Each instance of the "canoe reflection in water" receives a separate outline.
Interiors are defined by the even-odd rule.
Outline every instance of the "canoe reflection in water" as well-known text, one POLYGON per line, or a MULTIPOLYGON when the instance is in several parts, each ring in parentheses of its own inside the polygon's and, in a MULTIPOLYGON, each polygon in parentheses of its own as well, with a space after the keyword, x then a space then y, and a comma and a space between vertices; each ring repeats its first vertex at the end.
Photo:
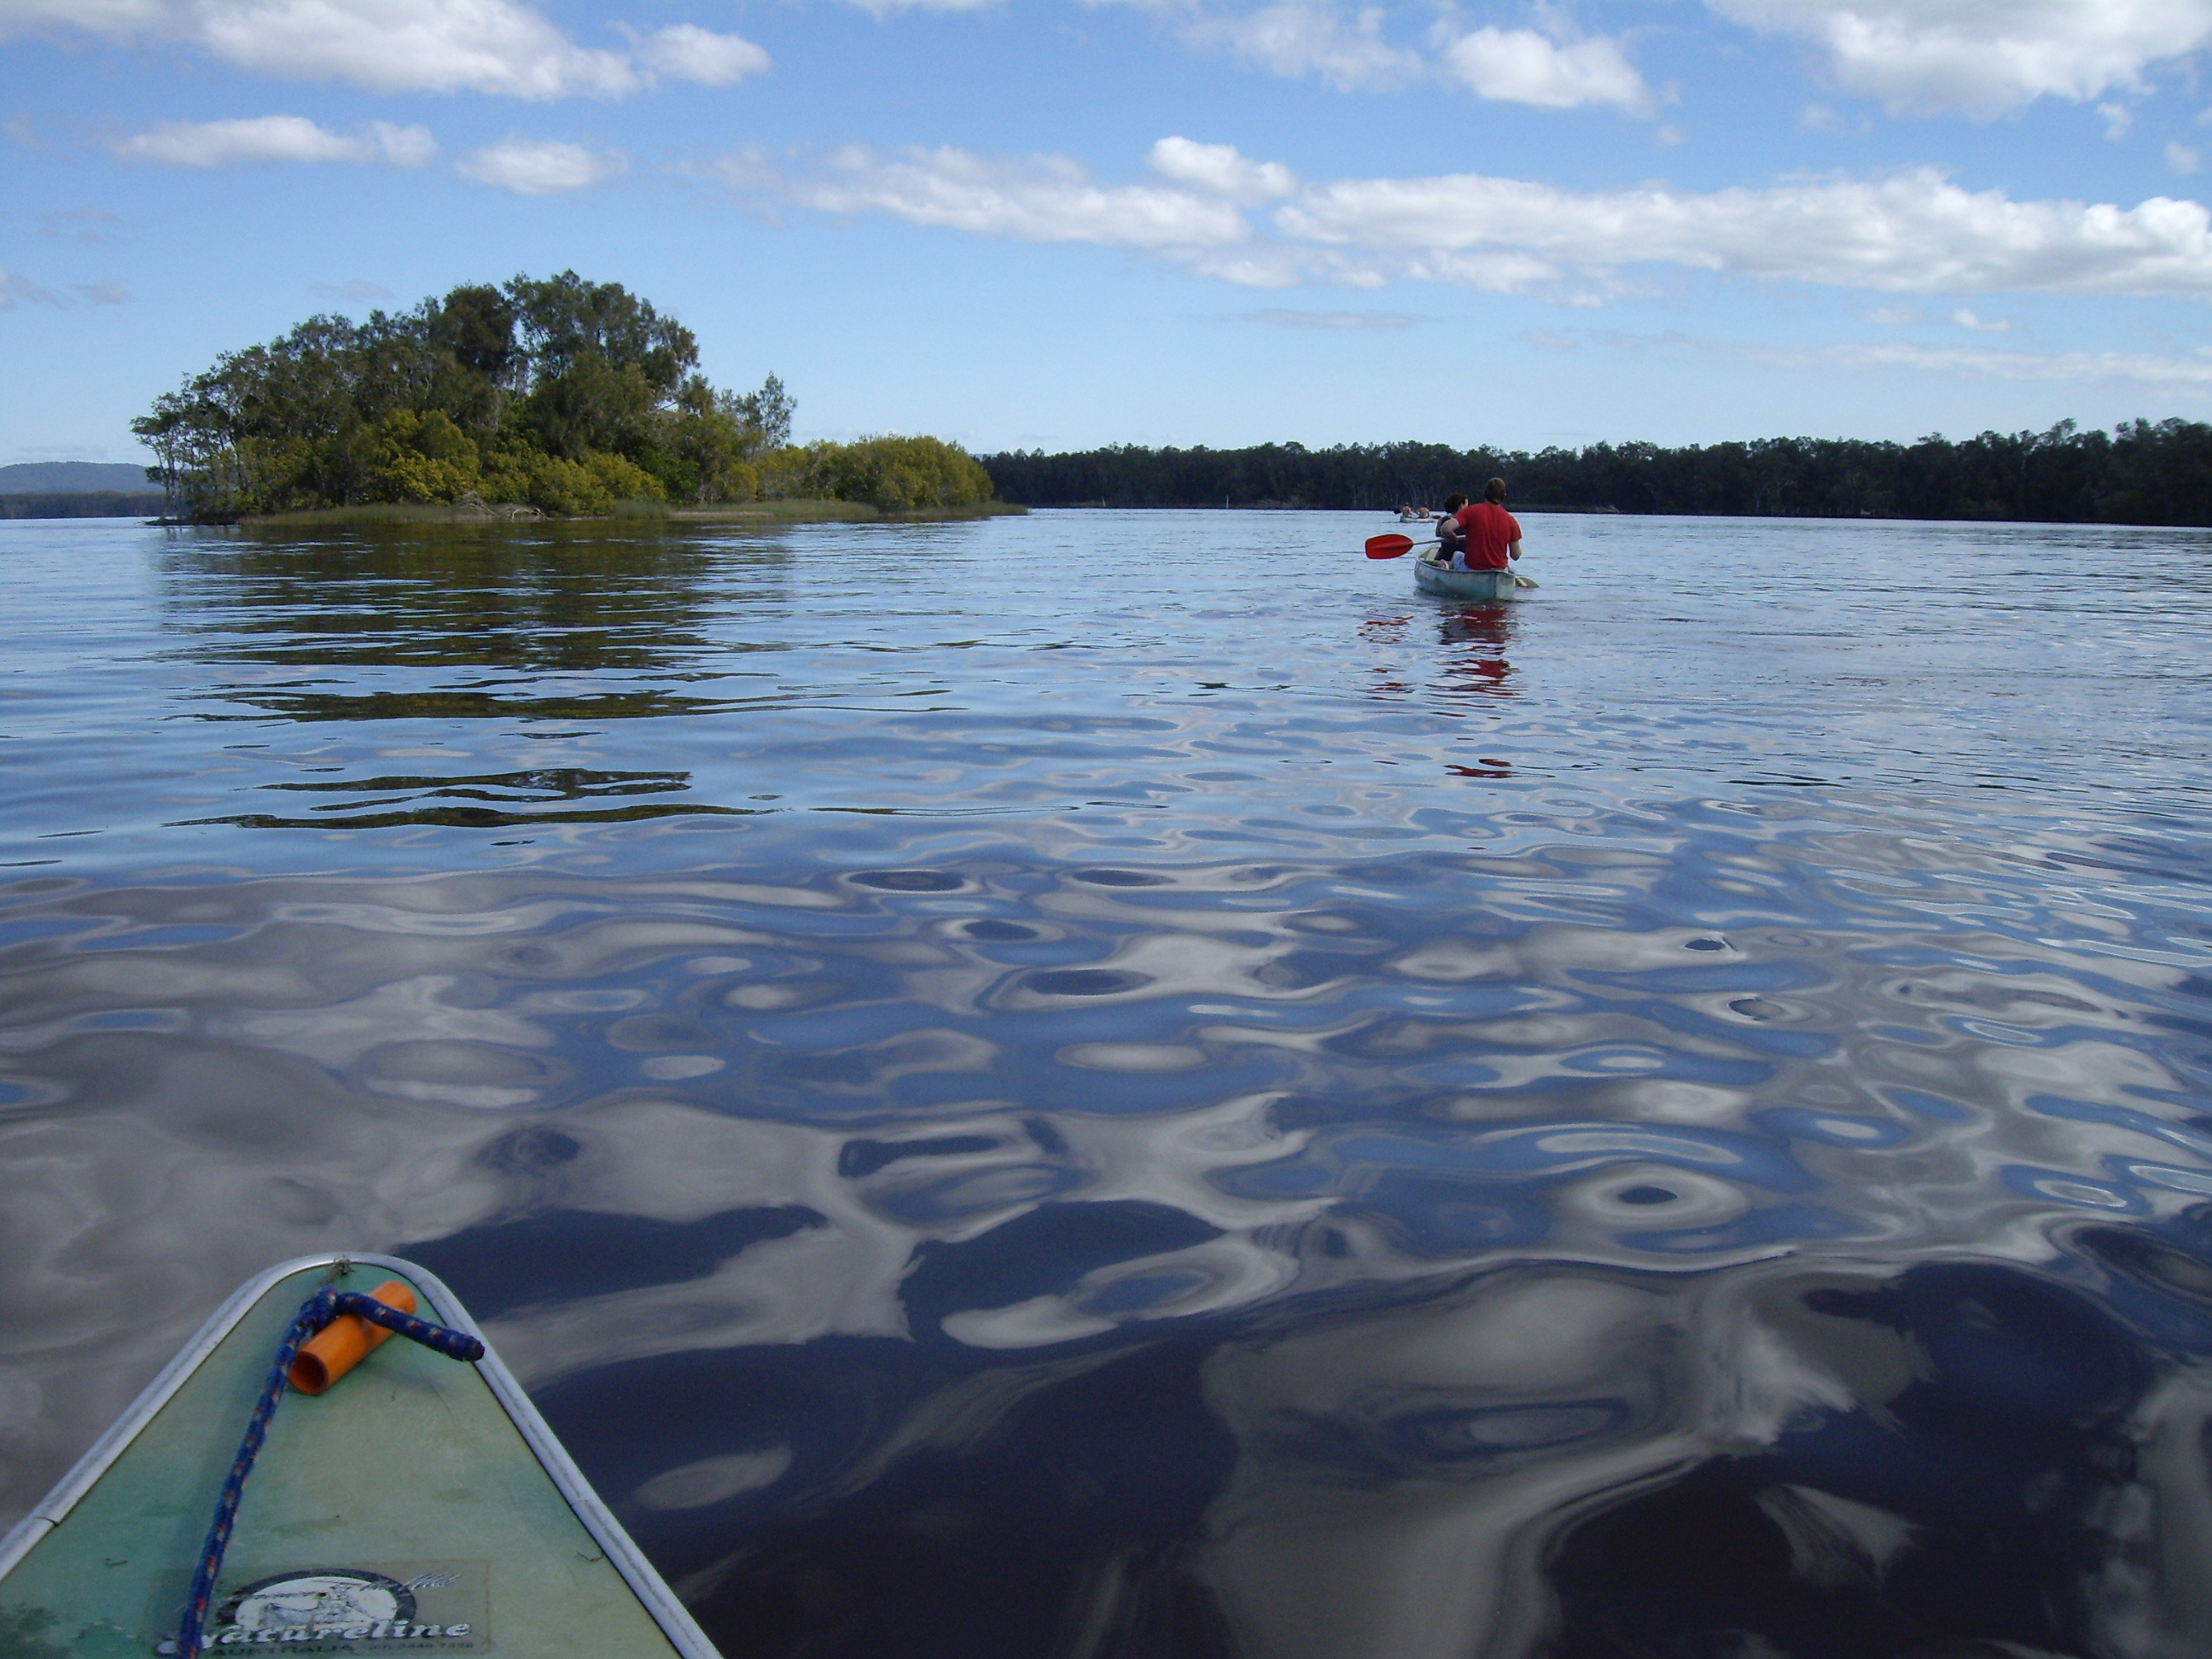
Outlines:
POLYGON ((1513 639, 1516 615, 1512 606, 1502 605, 1469 605, 1445 609, 1439 620, 1439 640, 1448 652, 1444 670, 1444 686, 1449 690, 1492 697, 1512 697, 1517 694, 1510 682, 1516 672, 1507 655, 1513 639))

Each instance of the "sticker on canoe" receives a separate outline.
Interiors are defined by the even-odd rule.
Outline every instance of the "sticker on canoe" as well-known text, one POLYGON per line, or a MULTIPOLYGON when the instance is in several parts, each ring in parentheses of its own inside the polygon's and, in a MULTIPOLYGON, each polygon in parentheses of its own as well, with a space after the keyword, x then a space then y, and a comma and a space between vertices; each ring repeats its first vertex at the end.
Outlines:
POLYGON ((382 1563, 373 1566, 299 1567, 276 1571, 257 1570, 241 1575, 222 1595, 208 1627, 206 1643, 209 1651, 277 1645, 289 1654, 347 1652, 473 1652, 488 1649, 487 1562, 382 1563))

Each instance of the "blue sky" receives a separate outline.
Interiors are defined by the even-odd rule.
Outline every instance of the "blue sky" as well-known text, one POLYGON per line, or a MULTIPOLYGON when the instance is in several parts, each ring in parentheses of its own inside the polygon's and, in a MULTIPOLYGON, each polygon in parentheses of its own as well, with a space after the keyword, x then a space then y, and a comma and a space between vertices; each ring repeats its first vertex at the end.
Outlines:
POLYGON ((2212 225, 2200 200, 2212 163, 2212 0, 1690 0, 1358 6, 1279 0, 0 0, 0 460, 137 459, 128 421, 217 352, 271 337, 313 311, 404 307, 460 283, 568 269, 626 283, 695 328, 712 379, 744 390, 775 371, 798 397, 800 437, 930 431, 974 447, 1420 440, 1523 447, 1640 439, 1674 443, 1800 433, 1887 438, 2212 414, 2212 225))

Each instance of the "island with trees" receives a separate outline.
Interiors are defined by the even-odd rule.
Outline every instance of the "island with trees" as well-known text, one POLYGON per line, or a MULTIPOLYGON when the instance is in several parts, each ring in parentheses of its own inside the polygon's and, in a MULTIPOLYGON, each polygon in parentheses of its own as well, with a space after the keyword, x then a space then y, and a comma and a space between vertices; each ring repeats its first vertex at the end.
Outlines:
POLYGON ((798 446, 790 441, 795 403, 775 375, 748 394, 714 388, 698 371, 699 347, 691 331, 622 287, 564 273, 459 288, 401 313, 313 317, 273 342, 227 353, 132 424, 159 460, 147 473, 163 488, 169 518, 210 524, 310 513, 327 517, 652 514, 772 518, 962 517, 1018 510, 995 501, 990 476, 963 449, 934 438, 896 436, 798 446))

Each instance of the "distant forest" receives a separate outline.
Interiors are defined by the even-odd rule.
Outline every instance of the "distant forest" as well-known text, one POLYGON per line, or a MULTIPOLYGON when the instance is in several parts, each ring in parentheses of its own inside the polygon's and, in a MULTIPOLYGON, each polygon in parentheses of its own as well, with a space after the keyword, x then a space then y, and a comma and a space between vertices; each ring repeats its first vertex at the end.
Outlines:
POLYGON ((158 492, 103 490, 96 491, 56 491, 0 494, 0 519, 153 517, 164 512, 164 497, 158 492))
POLYGON ((1114 447, 1058 455, 1020 451, 979 457, 1004 501, 1027 505, 1153 507, 1288 507, 1386 511, 1407 501, 1436 506, 1451 491, 1476 495, 1492 475, 1508 479, 1513 506, 1652 514, 2092 522, 2158 526, 2212 526, 2212 424, 2172 420, 2124 423, 2109 433, 2063 422, 2046 432, 1995 433, 1955 441, 1936 434, 1907 444, 1838 439, 1784 438, 1674 448, 1636 442, 1531 453, 1407 442, 1310 449, 1295 443, 1239 449, 1114 447))

